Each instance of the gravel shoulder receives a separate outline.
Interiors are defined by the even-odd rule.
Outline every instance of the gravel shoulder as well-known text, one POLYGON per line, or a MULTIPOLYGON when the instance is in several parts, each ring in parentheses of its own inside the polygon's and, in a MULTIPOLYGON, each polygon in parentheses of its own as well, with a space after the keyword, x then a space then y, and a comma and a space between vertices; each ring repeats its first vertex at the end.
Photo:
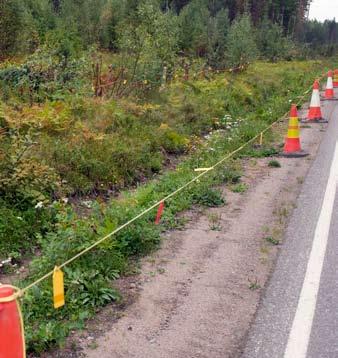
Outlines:
POLYGON ((141 265, 141 274, 126 278, 120 285, 127 297, 125 307, 118 309, 111 307, 99 314, 86 333, 77 337, 84 357, 95 358, 115 357, 120 358, 179 358, 184 357, 199 358, 238 357, 258 306, 261 294, 270 274, 283 238, 283 232, 296 201, 299 190, 315 155, 322 137, 324 124, 302 129, 302 147, 310 153, 310 157, 294 159, 278 158, 282 168, 269 168, 268 163, 271 158, 244 160, 244 181, 249 189, 243 193, 232 193, 227 186, 223 188, 227 204, 223 207, 188 213, 189 221, 183 230, 173 231, 167 234, 160 250, 145 258, 141 265), (280 241, 280 245, 274 245, 266 240, 268 236, 280 241))

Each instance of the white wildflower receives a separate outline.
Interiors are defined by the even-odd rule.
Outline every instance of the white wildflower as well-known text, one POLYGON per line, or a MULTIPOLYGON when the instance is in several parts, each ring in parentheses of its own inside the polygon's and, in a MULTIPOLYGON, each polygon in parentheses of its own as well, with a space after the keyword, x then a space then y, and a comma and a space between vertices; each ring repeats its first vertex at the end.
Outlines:
POLYGON ((43 206, 44 205, 42 201, 40 201, 35 205, 35 209, 41 209, 43 206))
POLYGON ((89 201, 84 201, 81 203, 85 206, 90 209, 91 207, 92 209, 92 201, 88 200, 89 201))

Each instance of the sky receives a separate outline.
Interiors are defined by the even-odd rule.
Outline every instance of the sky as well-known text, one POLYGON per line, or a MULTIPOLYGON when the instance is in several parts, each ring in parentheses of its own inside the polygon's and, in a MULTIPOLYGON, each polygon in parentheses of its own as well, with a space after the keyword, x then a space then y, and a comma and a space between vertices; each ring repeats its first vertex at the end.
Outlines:
POLYGON ((338 0, 314 0, 311 2, 310 9, 310 19, 316 19, 319 21, 323 21, 326 19, 332 20, 335 17, 338 22, 338 0))

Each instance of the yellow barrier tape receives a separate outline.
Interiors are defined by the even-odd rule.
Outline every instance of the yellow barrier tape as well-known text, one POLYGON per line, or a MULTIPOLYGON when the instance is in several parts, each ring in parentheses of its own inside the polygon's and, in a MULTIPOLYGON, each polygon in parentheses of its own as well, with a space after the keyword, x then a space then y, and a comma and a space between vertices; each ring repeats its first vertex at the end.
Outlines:
MULTIPOLYGON (((100 239, 60 265, 57 267, 61 269, 93 249, 99 245, 106 240, 110 238, 154 209, 162 203, 160 202, 166 201, 172 197, 179 193, 189 186, 214 169, 245 148, 249 145, 254 142, 278 123, 288 118, 289 110, 283 116, 272 123, 267 127, 245 143, 235 150, 224 157, 207 170, 201 173, 173 192, 171 193, 137 215, 133 218, 116 229, 110 233, 100 239)), ((21 289, 21 294, 23 294, 27 291, 41 282, 54 274, 54 269, 41 277, 27 286, 21 289)), ((312 84, 310 89, 306 91, 302 97, 296 103, 297 106, 302 102, 307 93, 312 89, 312 84)), ((320 79, 326 75, 324 73, 320 79)))

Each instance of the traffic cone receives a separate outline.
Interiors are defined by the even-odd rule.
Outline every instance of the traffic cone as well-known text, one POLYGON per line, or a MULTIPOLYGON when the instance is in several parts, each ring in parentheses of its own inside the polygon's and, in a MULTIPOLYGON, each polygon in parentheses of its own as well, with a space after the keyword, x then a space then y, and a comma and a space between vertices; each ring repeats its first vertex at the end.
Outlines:
POLYGON ((338 69, 337 69, 335 70, 334 71, 333 82, 333 86, 334 88, 338 88, 338 69))
POLYGON ((308 113, 307 118, 304 122, 319 122, 323 123, 328 122, 323 119, 321 111, 320 97, 319 88, 319 84, 318 80, 315 80, 313 87, 313 91, 312 95, 309 109, 308 113))
POLYGON ((325 98, 326 100, 330 100, 334 99, 333 78, 332 80, 333 74, 333 72, 331 71, 328 72, 328 76, 327 83, 325 93, 325 98))
POLYGON ((22 320, 19 305, 15 296, 14 295, 14 289, 10 286, 0 285, 0 357, 3 358, 7 357, 10 358, 21 358, 25 357, 25 344, 22 320))
POLYGON ((284 146, 284 150, 282 155, 288 157, 303 157, 309 154, 305 152, 301 149, 300 138, 300 130, 297 109, 296 104, 291 106, 290 116, 287 135, 284 146))

